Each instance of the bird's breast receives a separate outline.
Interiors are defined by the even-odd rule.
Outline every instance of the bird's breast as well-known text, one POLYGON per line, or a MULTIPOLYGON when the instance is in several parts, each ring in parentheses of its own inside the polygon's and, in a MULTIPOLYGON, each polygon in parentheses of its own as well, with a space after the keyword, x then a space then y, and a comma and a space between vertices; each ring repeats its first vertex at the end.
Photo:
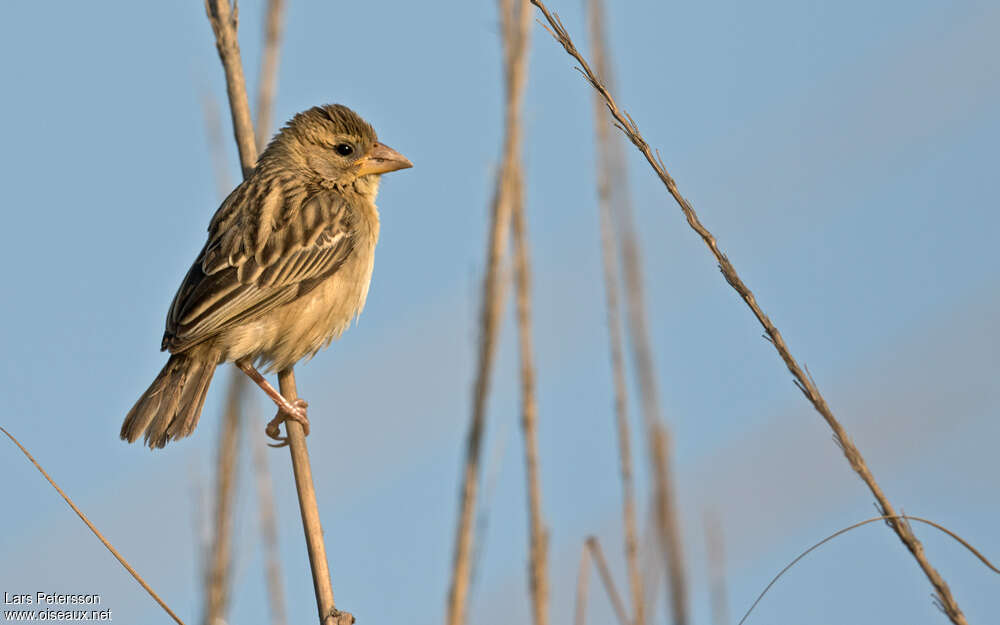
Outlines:
POLYGON ((303 358, 310 357, 340 335, 361 312, 365 304, 373 271, 374 251, 378 236, 378 220, 363 218, 354 234, 355 242, 353 250, 336 272, 297 299, 274 310, 264 316, 233 330, 241 335, 232 337, 231 344, 239 345, 239 353, 230 354, 227 360, 251 357, 260 361, 267 370, 278 371, 292 366, 303 358))

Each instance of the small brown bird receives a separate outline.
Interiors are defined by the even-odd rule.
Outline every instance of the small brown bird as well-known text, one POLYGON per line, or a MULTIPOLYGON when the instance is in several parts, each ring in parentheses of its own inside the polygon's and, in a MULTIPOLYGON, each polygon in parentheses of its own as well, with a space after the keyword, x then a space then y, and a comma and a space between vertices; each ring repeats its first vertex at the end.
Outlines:
POLYGON ((288 418, 301 421, 308 432, 305 401, 287 402, 254 368, 255 363, 278 372, 315 353, 340 335, 362 310, 368 293, 380 221, 375 203, 381 174, 413 166, 407 158, 378 141, 374 129, 348 107, 328 104, 296 115, 274 138, 259 159, 254 172, 226 198, 209 223, 208 240, 185 277, 169 310, 161 349, 172 353, 166 365, 126 416, 119 436, 132 443, 143 434, 150 448, 162 448, 169 441, 188 436, 196 427, 216 365, 232 360, 260 385, 279 406, 279 413, 267 427, 268 434, 277 439, 278 424, 288 418))

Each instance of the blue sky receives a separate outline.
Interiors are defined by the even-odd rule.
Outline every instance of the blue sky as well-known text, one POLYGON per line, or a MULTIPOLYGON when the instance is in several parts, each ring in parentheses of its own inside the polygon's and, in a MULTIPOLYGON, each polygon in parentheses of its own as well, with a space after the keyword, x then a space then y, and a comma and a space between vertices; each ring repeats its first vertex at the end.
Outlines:
MULTIPOLYGON (((999 223, 995 186, 1000 134, 999 8, 991 2, 848 2, 707 3, 607 2, 620 105, 629 111, 830 402, 894 503, 906 512, 940 521, 997 559, 996 491, 1000 357, 1000 266, 994 252, 999 223)), ((165 360, 158 348, 166 307, 202 240, 219 198, 202 113, 206 96, 224 106, 222 75, 201 2, 11 4, 0 27, 4 148, 0 160, 7 238, 0 252, 7 282, 2 320, 3 425, 13 431, 188 623, 199 619, 197 493, 207 490, 227 371, 220 371, 194 437, 156 453, 117 440, 122 417, 165 360)), ((379 200, 383 224, 371 294, 359 325, 298 371, 300 393, 311 401, 313 465, 338 605, 367 623, 441 623, 449 572, 462 444, 468 411, 487 208, 502 133, 498 26, 494 3, 310 3, 290 0, 275 121, 318 103, 344 102, 366 117, 416 167, 385 178, 379 200)), ((651 329, 665 416, 672 430, 694 622, 709 623, 702 518, 717 513, 725 533, 730 610, 737 618, 779 568, 813 541, 875 513, 871 501, 746 310, 645 163, 630 150, 630 182, 642 240, 651 329)), ((543 497, 551 538, 553 623, 569 619, 580 544, 590 532, 599 535, 621 581, 620 508, 594 189, 591 93, 561 48, 536 25, 525 109, 529 224, 534 272, 543 497)), ((0 591, 99 592, 118 622, 161 622, 165 619, 12 446, 0 455, 4 514, 0 515, 0 591)), ((894 535, 874 524, 814 553, 771 591, 750 623, 946 622, 931 604, 926 580, 894 535)), ((504 327, 488 430, 489 516, 470 612, 474 624, 520 622, 527 618, 525 497, 517 409, 516 352, 509 318, 504 327)), ((287 456, 272 453, 289 619, 308 623, 315 611, 287 456)), ((919 527, 917 532, 972 623, 996 613, 996 579, 952 542, 919 527)), ((249 470, 240 494, 233 623, 264 623, 267 614, 249 470)), ((241 4, 241 43, 251 87, 258 68, 262 2, 241 4)), ((580 3, 553 3, 582 51, 587 49, 580 3)), ((590 622, 608 622, 612 614, 595 591, 590 622)), ((273 408, 258 400, 252 434, 259 435, 273 408)), ((640 493, 648 491, 647 459, 638 453, 640 493)), ((231 181, 239 171, 226 126, 231 181)))

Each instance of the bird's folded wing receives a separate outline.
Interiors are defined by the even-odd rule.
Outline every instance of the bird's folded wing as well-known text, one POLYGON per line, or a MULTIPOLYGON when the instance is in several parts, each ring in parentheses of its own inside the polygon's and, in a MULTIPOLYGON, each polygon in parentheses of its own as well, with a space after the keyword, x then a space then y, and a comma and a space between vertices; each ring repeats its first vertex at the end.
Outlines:
POLYGON ((340 196, 331 192, 323 192, 304 199, 271 207, 265 202, 247 202, 240 206, 227 206, 232 200, 246 200, 235 191, 222 206, 210 229, 209 240, 182 283, 170 308, 162 347, 173 352, 183 351, 225 330, 254 319, 281 305, 296 300, 337 271, 353 249, 353 214, 348 203, 340 196))

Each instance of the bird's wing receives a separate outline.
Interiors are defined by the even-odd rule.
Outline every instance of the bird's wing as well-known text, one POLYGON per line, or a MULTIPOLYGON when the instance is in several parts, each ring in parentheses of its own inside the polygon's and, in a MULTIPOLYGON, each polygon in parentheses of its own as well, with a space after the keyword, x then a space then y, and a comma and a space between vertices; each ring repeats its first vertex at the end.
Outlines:
POLYGON ((336 272, 353 250, 355 213, 341 195, 326 191, 310 195, 304 193, 281 197, 265 192, 257 194, 246 184, 236 189, 219 209, 210 226, 208 241, 179 288, 169 311, 162 347, 173 352, 183 351, 225 330, 254 319, 283 304, 293 301, 336 272))

